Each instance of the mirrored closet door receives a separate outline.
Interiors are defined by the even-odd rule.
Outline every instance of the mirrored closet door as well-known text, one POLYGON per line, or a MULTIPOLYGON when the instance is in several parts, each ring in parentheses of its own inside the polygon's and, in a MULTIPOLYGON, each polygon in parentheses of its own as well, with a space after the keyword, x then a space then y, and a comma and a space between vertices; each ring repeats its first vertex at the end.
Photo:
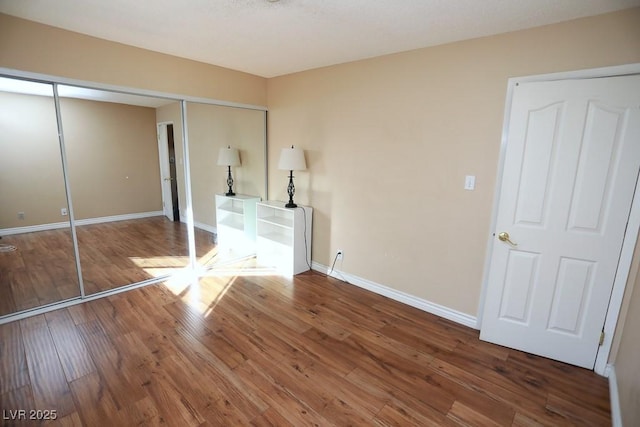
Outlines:
MULTIPOLYGON (((200 265, 210 267, 222 262, 233 260, 234 254, 220 253, 217 245, 211 244, 219 224, 216 215, 216 195, 228 193, 228 165, 220 164, 220 149, 229 147, 238 151, 238 164, 230 167, 233 181, 232 191, 239 197, 249 196, 266 200, 266 112, 261 110, 208 104, 193 102, 186 102, 188 132, 190 175, 194 222, 196 233, 196 244, 197 260, 200 265)), ((233 222, 238 223, 251 220, 244 218, 233 222)), ((230 215, 241 215, 238 211, 230 215)))
POLYGON ((193 261, 208 268, 217 264, 215 195, 227 191, 227 168, 218 164, 219 149, 228 145, 238 150, 241 163, 233 167, 234 191, 266 199, 266 112, 261 109, 235 107, 203 102, 188 102, 170 97, 140 95, 64 84, 43 83, 0 75, 0 290, 0 322, 10 315, 69 300, 109 293, 125 286, 155 282, 190 269, 193 261))
MULTIPOLYGON (((164 179, 172 179, 161 174, 159 155, 163 142, 158 137, 158 110, 175 108, 180 103, 174 100, 140 96, 67 86, 59 86, 60 104, 68 163, 68 172, 74 209, 81 269, 85 294, 90 295, 169 275, 189 264, 187 225, 178 218, 165 216, 162 191, 164 179)), ((179 171, 184 177, 181 144, 177 144, 180 155, 173 155, 174 164, 179 163, 179 171)))
POLYGON ((69 213, 52 85, 0 77, 0 175, 0 290, 0 316, 79 297, 80 291, 69 219, 69 213))

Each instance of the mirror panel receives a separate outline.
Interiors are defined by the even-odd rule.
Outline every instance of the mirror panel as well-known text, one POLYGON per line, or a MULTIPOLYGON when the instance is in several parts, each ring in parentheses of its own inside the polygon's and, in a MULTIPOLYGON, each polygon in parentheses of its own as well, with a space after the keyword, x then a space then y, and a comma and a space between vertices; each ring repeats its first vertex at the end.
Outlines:
POLYGON ((52 85, 0 77, 0 218, 0 286, 3 290, 0 299, 0 316, 81 296, 80 291, 69 219, 67 202, 52 85))
POLYGON ((80 259, 85 294, 92 294, 167 275, 188 265, 187 225, 164 215, 157 129, 157 108, 178 102, 170 100, 131 95, 121 97, 116 93, 60 85, 60 104, 68 165, 68 173, 74 209, 80 259))
POLYGON ((64 85, 57 85, 64 141, 66 169, 61 155, 52 83, 34 83, 30 89, 39 88, 40 92, 6 89, 6 82, 21 83, 25 80, 0 77, 0 147, 3 153, 0 157, 0 284, 7 291, 0 300, 0 317, 21 311, 79 297, 96 293, 169 275, 189 265, 186 178, 189 173, 195 229, 196 257, 201 265, 212 266, 218 261, 214 234, 216 230, 215 194, 227 192, 227 167, 217 165, 218 150, 229 145, 240 150, 241 165, 233 167, 235 193, 266 198, 266 111, 186 101, 190 172, 187 168, 181 109, 182 101, 64 85), (78 280, 70 217, 76 233, 82 282, 78 280), (67 202, 66 177, 73 207, 67 202))
POLYGON ((229 146, 239 150, 241 165, 232 167, 232 174, 234 182, 233 189, 236 194, 266 198, 266 115, 265 111, 192 102, 187 102, 187 116, 189 147, 189 157, 194 223, 196 228, 197 254, 198 263, 207 266, 214 265, 219 259, 213 245, 213 234, 216 229, 216 216, 215 195, 226 193, 228 189, 227 183, 228 167, 218 165, 218 155, 220 148, 229 146))

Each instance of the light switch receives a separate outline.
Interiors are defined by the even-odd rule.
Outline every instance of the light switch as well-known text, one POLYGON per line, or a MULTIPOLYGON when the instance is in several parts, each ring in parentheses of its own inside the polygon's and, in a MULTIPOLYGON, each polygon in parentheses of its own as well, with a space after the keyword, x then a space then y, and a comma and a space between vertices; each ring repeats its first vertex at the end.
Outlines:
POLYGON ((467 175, 466 177, 465 175, 465 180, 464 189, 467 190, 474 190, 475 188, 475 183, 476 177, 471 175, 467 175))

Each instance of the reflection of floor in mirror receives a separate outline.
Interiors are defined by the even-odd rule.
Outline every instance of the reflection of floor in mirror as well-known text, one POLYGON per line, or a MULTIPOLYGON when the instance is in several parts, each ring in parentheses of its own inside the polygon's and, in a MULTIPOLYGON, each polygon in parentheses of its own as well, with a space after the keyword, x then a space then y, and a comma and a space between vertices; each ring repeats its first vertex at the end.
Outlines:
POLYGON ((14 235, 4 236, 2 240, 4 244, 9 244, 16 247, 15 251, 0 253, 0 285, 2 292, 0 299, 0 315, 31 308, 41 305, 78 296, 79 290, 70 233, 69 229, 61 229, 14 235))
MULTIPOLYGON (((187 228, 185 224, 172 222, 164 217, 149 218, 81 226, 77 227, 79 246, 85 293, 90 294, 145 280, 167 274, 188 264, 187 228)), ((17 251, 0 253, 0 284, 3 294, 0 298, 0 315, 3 315, 78 296, 79 291, 70 230, 58 229, 2 237, 2 243, 17 246, 17 251)), ((196 228, 196 253, 198 258, 215 256, 215 247, 211 233, 196 228)))

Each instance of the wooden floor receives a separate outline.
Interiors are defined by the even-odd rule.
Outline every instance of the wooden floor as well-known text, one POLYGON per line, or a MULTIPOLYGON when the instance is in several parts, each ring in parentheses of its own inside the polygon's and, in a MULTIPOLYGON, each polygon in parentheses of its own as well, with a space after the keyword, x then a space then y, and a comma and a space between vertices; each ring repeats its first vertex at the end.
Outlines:
MULTIPOLYGON (((79 250, 85 293, 89 295, 165 275, 175 269, 185 267, 188 261, 187 229, 185 224, 170 221, 163 216, 140 219, 79 226, 77 232, 79 250)), ((70 229, 56 229, 15 235, 5 236, 0 243, 18 247, 15 252, 0 252, 0 288, 4 291, 0 300, 0 316, 76 297, 80 295, 70 229)), ((196 256, 206 264, 215 253, 213 234, 196 228, 196 256)))
POLYGON ((478 332, 314 272, 303 273, 292 279, 261 275, 235 276, 230 269, 223 275, 206 278, 191 287, 179 282, 150 286, 0 326, 0 403, 4 425, 37 425, 36 421, 14 421, 9 418, 20 409, 28 415, 57 415, 57 419, 47 425, 90 426, 163 425, 174 426, 348 426, 510 426, 611 425, 607 380, 592 372, 479 341, 478 332))

